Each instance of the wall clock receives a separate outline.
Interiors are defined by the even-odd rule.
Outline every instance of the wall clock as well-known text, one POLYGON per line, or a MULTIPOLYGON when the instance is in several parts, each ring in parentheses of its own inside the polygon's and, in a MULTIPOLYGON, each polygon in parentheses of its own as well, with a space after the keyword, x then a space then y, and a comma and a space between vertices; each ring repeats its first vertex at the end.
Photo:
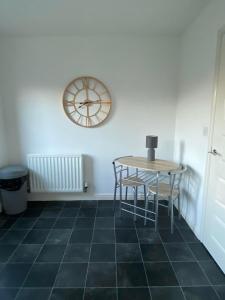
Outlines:
POLYGON ((109 92, 106 86, 99 80, 93 77, 87 76, 79 77, 70 82, 65 89, 63 95, 63 104, 64 110, 69 119, 76 124, 83 127, 95 127, 102 123, 109 115, 112 103, 111 97, 109 92))

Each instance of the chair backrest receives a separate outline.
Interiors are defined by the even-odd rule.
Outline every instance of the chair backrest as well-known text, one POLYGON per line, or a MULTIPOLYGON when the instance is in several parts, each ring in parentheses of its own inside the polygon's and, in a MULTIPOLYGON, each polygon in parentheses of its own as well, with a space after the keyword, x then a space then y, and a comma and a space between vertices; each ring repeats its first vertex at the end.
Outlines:
POLYGON ((183 174, 187 171, 187 166, 181 164, 179 168, 180 169, 174 170, 176 171, 169 172, 170 178, 170 182, 172 189, 172 190, 177 189, 179 189, 183 174))
POLYGON ((112 164, 113 164, 114 175, 115 179, 115 183, 118 185, 120 181, 122 176, 122 172, 126 171, 126 176, 130 175, 129 174, 129 168, 127 167, 122 166, 124 165, 118 164, 118 160, 121 158, 128 157, 133 157, 131 156, 122 156, 124 157, 119 157, 113 160, 112 164))

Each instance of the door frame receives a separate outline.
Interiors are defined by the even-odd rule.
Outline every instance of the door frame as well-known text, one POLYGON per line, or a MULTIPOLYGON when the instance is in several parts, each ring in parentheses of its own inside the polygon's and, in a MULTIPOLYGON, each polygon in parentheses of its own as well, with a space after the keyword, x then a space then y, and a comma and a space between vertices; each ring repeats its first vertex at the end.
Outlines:
MULTIPOLYGON (((214 72, 213 89, 213 95, 211 103, 210 116, 209 129, 208 148, 208 152, 211 151, 213 145, 212 144, 213 140, 214 128, 214 124, 216 109, 217 94, 220 65, 220 61, 222 46, 222 40, 225 35, 225 25, 218 31, 217 36, 217 44, 216 49, 215 68, 214 72)), ((208 154, 206 162, 206 167, 204 179, 203 198, 206 201, 203 201, 203 209, 201 227, 201 234, 200 232, 201 239, 203 243, 203 245, 206 240, 206 214, 209 202, 209 184, 210 172, 211 164, 210 155, 208 154)))

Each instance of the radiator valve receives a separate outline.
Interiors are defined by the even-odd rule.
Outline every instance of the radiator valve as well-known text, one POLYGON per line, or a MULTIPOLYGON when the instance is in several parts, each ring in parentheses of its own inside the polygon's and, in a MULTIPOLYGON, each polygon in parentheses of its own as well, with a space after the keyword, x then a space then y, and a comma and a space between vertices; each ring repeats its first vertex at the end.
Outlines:
POLYGON ((87 192, 88 188, 88 183, 86 181, 84 184, 84 192, 87 192))

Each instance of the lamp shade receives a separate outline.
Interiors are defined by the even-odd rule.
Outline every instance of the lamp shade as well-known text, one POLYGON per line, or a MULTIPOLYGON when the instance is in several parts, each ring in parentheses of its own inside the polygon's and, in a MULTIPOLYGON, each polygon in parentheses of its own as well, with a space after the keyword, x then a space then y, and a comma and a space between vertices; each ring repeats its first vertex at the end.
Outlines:
POLYGON ((157 148, 158 144, 158 136, 148 135, 150 136, 146 136, 146 148, 157 148))

